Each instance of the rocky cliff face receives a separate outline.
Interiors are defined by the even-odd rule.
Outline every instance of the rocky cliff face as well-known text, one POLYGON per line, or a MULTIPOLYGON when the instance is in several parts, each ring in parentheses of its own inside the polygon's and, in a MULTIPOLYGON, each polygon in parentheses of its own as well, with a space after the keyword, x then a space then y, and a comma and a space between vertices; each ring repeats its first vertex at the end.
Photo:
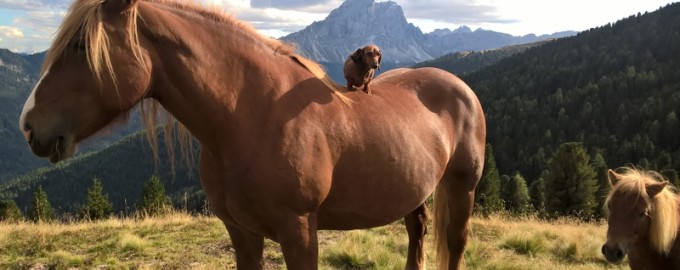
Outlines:
MULTIPOLYGON (((346 57, 358 48, 371 43, 378 45, 382 50, 385 56, 384 61, 400 66, 404 66, 438 57, 448 53, 465 50, 469 51, 491 49, 511 45, 533 42, 550 37, 538 37, 531 35, 516 37, 507 34, 484 30, 473 31, 465 25, 455 30, 441 29, 425 35, 419 28, 407 22, 402 9, 397 3, 391 1, 385 2, 375 2, 375 0, 346 0, 341 6, 331 12, 323 21, 315 22, 301 31, 285 36, 282 40, 297 43, 300 53, 319 62, 332 63, 343 63, 346 57)), ((567 32, 561 36, 573 35, 573 32, 567 32)))
POLYGON ((338 8, 332 11, 325 20, 314 23, 302 30, 282 38, 283 40, 296 43, 303 54, 317 61, 334 63, 343 62, 346 57, 358 48, 370 43, 379 45, 385 55, 389 55, 390 62, 403 63, 411 63, 433 58, 421 46, 424 40, 424 36, 419 28, 407 22, 401 7, 394 2, 387 2, 377 3, 373 0, 347 0, 338 8))

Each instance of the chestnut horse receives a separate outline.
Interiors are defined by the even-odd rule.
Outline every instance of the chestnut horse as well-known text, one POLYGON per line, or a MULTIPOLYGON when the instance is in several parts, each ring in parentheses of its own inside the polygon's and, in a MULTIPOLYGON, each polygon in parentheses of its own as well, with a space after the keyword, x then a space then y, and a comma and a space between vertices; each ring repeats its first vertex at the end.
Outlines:
POLYGON ((630 267, 634 270, 641 269, 680 269, 680 242, 676 241, 679 227, 679 200, 676 194, 660 174, 652 171, 641 171, 625 167, 621 175, 609 169, 609 178, 612 188, 606 200, 609 213, 607 241, 602 248, 602 252, 609 262, 620 263, 627 254, 630 267))
MULTIPOLYGON (((443 268, 458 269, 463 266, 463 253, 467 240, 469 219, 472 214, 474 191, 482 171, 486 133, 484 113, 476 96, 465 83, 450 73, 432 68, 395 70, 384 74, 372 83, 373 95, 340 92, 342 88, 328 79, 318 64, 294 54, 291 46, 260 35, 251 27, 225 14, 188 3, 164 0, 76 0, 70 8, 51 46, 42 71, 42 77, 27 100, 20 121, 20 127, 34 154, 57 162, 74 155, 76 143, 92 135, 141 102, 157 102, 185 127, 201 144, 200 173, 201 183, 216 214, 225 224, 235 249, 238 269, 261 269, 264 237, 279 242, 288 269, 317 269, 318 250, 317 229, 347 230, 382 226, 404 217, 409 237, 407 269, 422 269, 424 265, 423 239, 429 215, 423 202, 434 192, 435 235, 439 263, 443 268)), ((154 120, 157 113, 152 110, 149 117, 154 120)))

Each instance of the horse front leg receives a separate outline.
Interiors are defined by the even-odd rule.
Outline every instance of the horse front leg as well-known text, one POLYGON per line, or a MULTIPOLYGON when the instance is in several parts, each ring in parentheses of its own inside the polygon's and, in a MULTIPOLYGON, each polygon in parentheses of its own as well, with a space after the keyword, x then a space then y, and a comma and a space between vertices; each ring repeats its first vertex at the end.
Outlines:
POLYGON ((424 239, 427 232, 427 223, 429 218, 429 214, 425 204, 422 204, 404 218, 407 231, 409 237, 408 254, 405 270, 421 270, 425 269, 425 253, 423 248, 424 244, 424 239))
POLYGON ((264 237, 253 234, 236 226, 230 225, 225 223, 226 227, 231 239, 235 252, 237 269, 242 270, 261 270, 263 267, 263 262, 262 258, 264 245, 264 237))
POLYGON ((280 227, 277 231, 277 239, 281 246, 281 249, 286 263, 287 269, 296 270, 314 270, 318 268, 318 250, 317 227, 317 217, 315 213, 310 213, 302 215, 295 215, 285 218, 280 225, 280 227))

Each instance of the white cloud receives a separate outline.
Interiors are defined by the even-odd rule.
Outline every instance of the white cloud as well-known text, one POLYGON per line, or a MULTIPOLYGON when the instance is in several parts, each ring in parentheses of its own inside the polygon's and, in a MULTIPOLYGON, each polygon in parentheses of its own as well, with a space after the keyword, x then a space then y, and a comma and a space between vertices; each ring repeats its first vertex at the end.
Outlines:
POLYGON ((39 33, 43 35, 50 36, 54 34, 62 20, 65 15, 64 11, 59 12, 57 11, 28 11, 25 15, 17 17, 13 19, 13 25, 21 25, 25 29, 29 29, 34 32, 39 33))
POLYGON ((10 39, 19 39, 24 37, 24 33, 19 28, 8 26, 0 26, 0 37, 2 37, 10 39))
POLYGON ((28 10, 34 10, 57 9, 66 9, 72 0, 0 0, 0 7, 5 9, 28 10))

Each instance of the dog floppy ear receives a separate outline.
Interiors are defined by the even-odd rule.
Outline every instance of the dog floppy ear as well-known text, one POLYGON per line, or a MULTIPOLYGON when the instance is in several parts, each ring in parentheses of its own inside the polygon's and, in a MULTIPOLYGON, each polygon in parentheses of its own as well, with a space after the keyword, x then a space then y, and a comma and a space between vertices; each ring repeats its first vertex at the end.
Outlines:
POLYGON ((377 52, 379 53, 378 65, 378 69, 380 72, 381 63, 382 59, 382 55, 383 56, 381 51, 377 52))
POLYGON ((358 48, 351 56, 352 60, 356 62, 360 62, 362 59, 363 54, 363 50, 362 48, 358 48))

